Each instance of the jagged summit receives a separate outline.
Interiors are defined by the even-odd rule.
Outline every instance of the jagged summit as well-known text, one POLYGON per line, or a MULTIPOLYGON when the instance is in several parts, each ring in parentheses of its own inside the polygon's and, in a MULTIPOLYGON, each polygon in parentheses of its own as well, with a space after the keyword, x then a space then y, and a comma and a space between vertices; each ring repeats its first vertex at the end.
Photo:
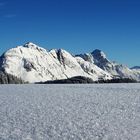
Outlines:
POLYGON ((38 46, 38 45, 35 44, 31 42, 28 42, 26 43, 22 46, 19 47, 23 47, 33 49, 40 51, 42 51, 46 52, 46 49, 43 48, 38 46))
POLYGON ((37 45, 31 42, 28 42, 24 44, 23 47, 31 48, 30 47, 32 48, 33 46, 34 48, 39 47, 37 45))
POLYGON ((94 58, 99 59, 107 59, 105 53, 102 51, 98 49, 96 49, 90 54, 92 54, 94 58))
POLYGON ((103 51, 99 49, 96 49, 91 52, 93 53, 101 53, 103 51))

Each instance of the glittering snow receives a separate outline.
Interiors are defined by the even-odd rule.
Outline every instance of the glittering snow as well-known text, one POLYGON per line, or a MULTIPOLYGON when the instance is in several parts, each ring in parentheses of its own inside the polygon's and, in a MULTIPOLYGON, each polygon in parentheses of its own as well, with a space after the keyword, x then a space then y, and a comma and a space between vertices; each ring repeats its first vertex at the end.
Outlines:
POLYGON ((102 85, 0 85, 0 140, 97 140, 138 140, 140 137, 140 84, 111 84, 105 85, 106 84, 102 85))

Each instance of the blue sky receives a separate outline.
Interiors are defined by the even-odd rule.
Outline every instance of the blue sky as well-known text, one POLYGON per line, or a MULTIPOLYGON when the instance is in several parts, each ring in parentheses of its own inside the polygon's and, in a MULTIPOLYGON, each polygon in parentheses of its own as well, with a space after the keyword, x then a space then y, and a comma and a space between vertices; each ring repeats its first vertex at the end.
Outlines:
POLYGON ((136 65, 140 65, 140 11, 140 0, 0 0, 0 54, 6 50, 15 46, 23 44, 30 41, 35 43, 47 49, 58 48, 62 48, 74 54, 82 53, 87 52, 91 52, 97 48, 103 50, 107 55, 111 59, 130 66, 136 65))

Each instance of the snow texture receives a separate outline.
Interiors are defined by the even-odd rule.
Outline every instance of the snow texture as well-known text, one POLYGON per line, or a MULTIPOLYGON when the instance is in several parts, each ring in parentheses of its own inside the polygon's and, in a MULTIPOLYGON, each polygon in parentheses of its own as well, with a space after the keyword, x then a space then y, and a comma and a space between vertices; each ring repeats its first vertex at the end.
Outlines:
POLYGON ((0 88, 0 140, 138 140, 140 137, 140 84, 113 84, 103 85, 98 85, 1 85, 0 88))

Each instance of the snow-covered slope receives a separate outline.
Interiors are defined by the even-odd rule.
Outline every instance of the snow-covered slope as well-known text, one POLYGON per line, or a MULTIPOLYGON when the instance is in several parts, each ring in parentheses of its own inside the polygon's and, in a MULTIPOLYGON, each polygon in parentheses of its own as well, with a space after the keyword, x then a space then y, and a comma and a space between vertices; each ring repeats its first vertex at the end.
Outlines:
POLYGON ((98 80, 103 79, 112 79, 113 76, 107 72, 106 72, 97 66, 93 63, 86 61, 82 58, 80 57, 74 57, 78 60, 77 61, 85 72, 87 73, 92 77, 94 77, 94 79, 100 79, 98 80))
POLYGON ((135 66, 130 69, 132 70, 136 70, 140 71, 140 66, 135 66))
POLYGON ((94 80, 98 80, 98 78, 103 77, 108 78, 104 75, 109 75, 108 77, 110 77, 110 75, 105 72, 96 67, 94 71, 95 71, 95 74, 90 74, 83 69, 77 60, 77 58, 73 57, 71 54, 66 51, 61 49, 48 51, 32 43, 26 43, 25 45, 16 47, 9 50, 2 55, 0 59, 0 63, 1 69, 7 73, 11 74, 23 79, 25 81, 32 82, 30 83, 50 80, 65 79, 76 76, 83 76, 92 78, 94 80))
POLYGON ((140 66, 136 66, 130 69, 135 73, 137 73, 138 76, 139 74, 139 80, 140 78, 140 66))
POLYGON ((115 77, 128 78, 133 79, 139 81, 140 81, 140 73, 130 69, 126 66, 110 61, 106 56, 105 53, 100 50, 97 49, 95 50, 91 53, 87 54, 79 55, 80 56, 87 61, 94 63, 95 65, 99 67, 103 70, 109 73, 115 77))

